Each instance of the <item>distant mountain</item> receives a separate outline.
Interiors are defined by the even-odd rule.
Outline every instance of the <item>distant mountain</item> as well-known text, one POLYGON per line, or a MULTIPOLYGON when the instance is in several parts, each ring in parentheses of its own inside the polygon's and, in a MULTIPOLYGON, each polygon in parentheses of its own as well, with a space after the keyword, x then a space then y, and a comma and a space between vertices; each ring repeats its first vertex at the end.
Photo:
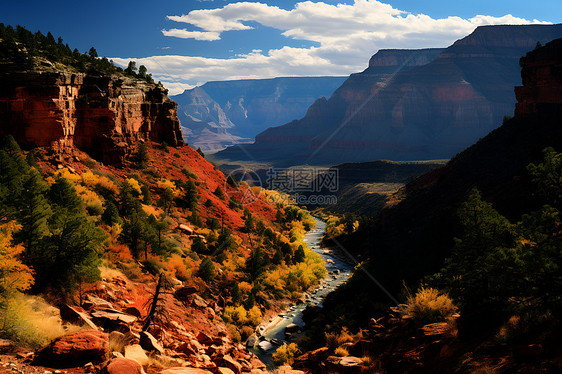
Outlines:
POLYGON ((290 77, 283 78, 210 82, 172 97, 178 104, 178 116, 187 141, 194 147, 200 147, 205 151, 219 150, 231 145, 252 142, 255 135, 269 127, 276 126, 304 116, 308 107, 317 99, 324 96, 329 97, 344 81, 347 77, 290 77))
MULTIPOLYGON (((473 33, 443 50, 401 51, 380 51, 372 58, 368 69, 361 73, 353 75, 327 100, 321 98, 311 106, 303 119, 264 131, 256 136, 256 143, 244 149, 257 161, 270 161, 278 165, 313 164, 320 165, 381 159, 402 160, 448 159, 498 126, 504 116, 512 114, 515 101, 513 86, 520 84, 519 59, 539 43, 543 44, 562 36, 562 25, 503 25, 478 27, 473 33)), ((233 160, 245 160, 248 156, 235 146, 217 154, 217 157, 233 160)))

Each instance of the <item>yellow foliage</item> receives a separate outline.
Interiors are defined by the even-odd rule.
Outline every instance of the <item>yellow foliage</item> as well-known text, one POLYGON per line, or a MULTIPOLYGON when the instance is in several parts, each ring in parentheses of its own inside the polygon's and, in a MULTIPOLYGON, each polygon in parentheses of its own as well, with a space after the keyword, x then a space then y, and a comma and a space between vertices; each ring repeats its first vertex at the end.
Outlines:
POLYGON ((126 180, 126 181, 132 189, 140 195, 142 191, 141 192, 141 187, 139 183, 136 179, 132 178, 130 178, 126 180))
POLYGON ((437 289, 431 288, 422 288, 414 295, 408 297, 406 307, 402 310, 402 314, 410 316, 415 321, 420 324, 424 324, 443 321, 445 320, 457 312, 457 308, 449 296, 441 293, 437 289))
POLYGON ((254 305, 248 312, 247 315, 248 321, 251 325, 256 326, 261 322, 263 316, 258 306, 254 305))
POLYGON ((251 292, 252 286, 247 282, 243 281, 238 284, 240 290, 243 295, 247 295, 251 292))
MULTIPOLYGON (((333 333, 325 333, 326 345, 330 350, 335 351, 344 344, 353 342, 354 336, 348 332, 347 327, 343 327, 339 334, 335 332, 333 333)), ((340 353, 344 353, 341 350, 340 353)))
POLYGON ((0 295, 9 295, 16 291, 24 291, 30 288, 34 281, 33 276, 33 271, 19 260, 19 255, 24 251, 24 247, 20 245, 11 245, 12 234, 20 227, 13 221, 0 225, 0 295))
POLYGON ((67 168, 57 170, 54 174, 56 180, 59 176, 73 182, 75 184, 76 184, 81 181, 81 177, 78 175, 70 172, 67 168))
POLYGON ((337 347, 334 352, 336 356, 345 357, 349 355, 349 353, 347 349, 343 347, 337 347))
POLYGON ((116 195, 119 193, 118 186, 109 178, 105 176, 101 176, 93 173, 90 171, 85 171, 81 176, 83 185, 91 189, 97 187, 104 190, 109 191, 116 195))
POLYGON ((296 343, 292 343, 286 346, 286 344, 278 348, 276 352, 272 356, 273 361, 277 366, 286 365, 291 365, 294 361, 295 356, 299 355, 300 353, 299 349, 296 343))
POLYGON ((169 188, 172 190, 174 196, 178 196, 179 192, 177 187, 176 187, 175 183, 167 179, 162 179, 157 182, 157 187, 163 191, 169 188))

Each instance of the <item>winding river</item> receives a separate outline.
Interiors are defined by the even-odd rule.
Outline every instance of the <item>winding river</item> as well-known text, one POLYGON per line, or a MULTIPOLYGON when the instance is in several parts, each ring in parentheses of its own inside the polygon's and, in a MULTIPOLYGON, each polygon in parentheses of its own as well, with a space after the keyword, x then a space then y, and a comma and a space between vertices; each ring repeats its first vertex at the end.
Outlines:
MULTIPOLYGON (((278 342, 285 342, 285 330, 287 326, 294 324, 298 325, 301 329, 305 330, 305 323, 303 322, 302 315, 307 306, 322 306, 324 297, 346 281, 351 275, 352 267, 337 257, 337 255, 331 250, 320 246, 321 242, 326 230, 326 222, 315 218, 316 222, 316 229, 312 230, 305 235, 305 241, 311 250, 321 255, 326 262, 325 266, 328 271, 327 277, 323 279, 318 286, 308 291, 305 295, 305 301, 300 304, 291 306, 281 314, 268 321, 264 321, 258 328, 261 332, 262 336, 257 343, 264 341, 278 340, 278 342)), ((256 348, 250 350, 257 355, 260 360, 266 364, 268 370, 273 370, 272 354, 276 351, 279 345, 271 344, 265 344, 269 349, 259 349, 256 343, 256 348)))

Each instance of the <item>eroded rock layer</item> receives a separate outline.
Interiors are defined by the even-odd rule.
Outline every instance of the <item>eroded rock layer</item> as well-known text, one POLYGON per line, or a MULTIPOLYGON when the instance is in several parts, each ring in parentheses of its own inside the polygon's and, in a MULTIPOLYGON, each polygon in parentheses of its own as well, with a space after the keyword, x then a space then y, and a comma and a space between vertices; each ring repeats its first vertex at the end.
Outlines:
POLYGON ((0 135, 12 134, 23 147, 51 147, 59 153, 68 153, 76 147, 105 162, 112 163, 120 163, 135 150, 137 142, 151 140, 160 142, 165 141, 171 145, 181 145, 183 140, 176 111, 176 103, 167 98, 167 92, 163 87, 128 78, 57 72, 19 72, 0 75, 0 135))

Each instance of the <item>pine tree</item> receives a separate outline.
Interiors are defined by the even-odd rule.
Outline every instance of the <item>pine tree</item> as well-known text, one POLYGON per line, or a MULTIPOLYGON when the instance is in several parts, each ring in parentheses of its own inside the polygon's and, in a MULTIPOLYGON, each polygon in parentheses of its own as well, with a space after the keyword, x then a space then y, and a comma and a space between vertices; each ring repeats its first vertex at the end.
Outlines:
POLYGON ((48 233, 48 227, 47 223, 52 214, 52 211, 49 203, 45 197, 48 187, 39 173, 36 169, 32 169, 24 176, 21 194, 17 203, 18 208, 17 217, 22 226, 20 230, 14 235, 15 241, 23 243, 26 249, 26 255, 31 256, 35 250, 41 238, 48 233))
POLYGON ((215 277, 216 276, 214 264, 213 263, 209 257, 205 257, 202 261, 199 267, 198 272, 198 276, 205 281, 212 281, 215 277))

